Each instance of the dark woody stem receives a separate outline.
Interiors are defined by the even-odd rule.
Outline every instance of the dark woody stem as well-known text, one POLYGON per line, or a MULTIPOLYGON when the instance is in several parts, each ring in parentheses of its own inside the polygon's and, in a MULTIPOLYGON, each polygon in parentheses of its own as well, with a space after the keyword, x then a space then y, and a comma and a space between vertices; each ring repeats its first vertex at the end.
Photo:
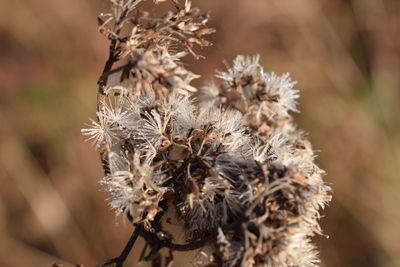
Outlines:
POLYGON ((133 246, 137 239, 140 234, 140 231, 143 229, 140 227, 135 227, 135 229, 132 234, 129 240, 125 246, 124 250, 122 252, 119 257, 111 259, 102 264, 101 264, 96 267, 103 267, 108 266, 115 263, 116 264, 115 267, 122 267, 128 256, 133 247, 133 246))
POLYGON ((105 267, 110 265, 115 264, 115 267, 123 267, 123 266, 136 241, 139 236, 143 237, 146 241, 146 244, 149 244, 151 248, 150 254, 143 259, 145 260, 152 260, 158 255, 159 251, 163 248, 167 248, 171 251, 189 251, 201 248, 205 245, 206 239, 199 240, 186 244, 177 244, 173 243, 169 240, 165 239, 161 239, 156 235, 158 234, 145 230, 143 224, 139 224, 135 226, 135 229, 120 255, 105 262, 95 267, 105 267))
MULTIPOLYGON (((111 40, 109 48, 109 55, 104 67, 102 73, 99 78, 97 83, 98 87, 97 98, 97 111, 100 111, 103 107, 105 99, 105 94, 104 89, 107 83, 108 73, 110 72, 115 62, 119 61, 119 53, 120 49, 117 45, 119 40, 115 38, 111 40)), ((103 169, 105 176, 110 174, 109 162, 108 157, 108 149, 103 145, 100 151, 100 157, 103 169)), ((127 8, 121 15, 118 21, 115 22, 114 29, 117 36, 120 34, 121 29, 120 25, 123 21, 127 15, 128 11, 127 8)))

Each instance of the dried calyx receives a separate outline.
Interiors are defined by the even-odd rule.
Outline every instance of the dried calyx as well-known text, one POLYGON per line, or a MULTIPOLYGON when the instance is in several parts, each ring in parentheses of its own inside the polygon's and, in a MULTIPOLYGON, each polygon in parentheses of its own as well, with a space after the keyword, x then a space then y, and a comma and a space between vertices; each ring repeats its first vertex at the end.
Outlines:
MULTIPOLYGON (((221 85, 209 84, 198 90, 189 83, 199 77, 186 69, 180 59, 188 53, 198 57, 194 49, 196 45, 201 47, 211 45, 203 38, 214 30, 207 27, 208 16, 191 7, 189 0, 182 4, 171 0, 175 10, 159 18, 140 9, 141 0, 111 0, 111 13, 99 17, 100 30, 110 41, 110 53, 99 81, 97 119, 82 133, 89 136, 100 153, 105 173, 102 183, 110 195, 110 204, 119 214, 124 213, 136 228, 132 240, 139 236, 144 236, 149 248, 142 258, 157 264, 171 264, 173 250, 200 250, 193 263, 197 266, 208 266, 212 264, 224 266, 311 266, 319 262, 314 248, 309 239, 320 230, 318 225, 319 211, 329 200, 329 189, 320 178, 324 172, 315 165, 313 150, 304 135, 293 124, 289 111, 296 111, 298 92, 288 74, 280 75, 264 72, 257 57, 238 56, 231 67, 216 76, 222 80, 221 85), (182 234, 168 230, 178 225, 186 238, 183 242, 178 237, 182 234), (170 254, 162 259, 162 248, 170 250, 170 254)), ((126 258, 126 250, 121 256, 106 263, 121 266, 126 258)))

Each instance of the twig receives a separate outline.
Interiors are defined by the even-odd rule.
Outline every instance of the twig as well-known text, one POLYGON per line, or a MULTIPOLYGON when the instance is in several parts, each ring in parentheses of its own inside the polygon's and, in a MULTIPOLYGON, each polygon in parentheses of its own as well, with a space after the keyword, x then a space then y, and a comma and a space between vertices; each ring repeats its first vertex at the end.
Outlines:
POLYGON ((130 252, 132 249, 135 242, 140 234, 140 233, 142 229, 141 227, 136 226, 135 229, 132 234, 124 249, 120 255, 119 257, 111 259, 102 264, 101 264, 96 267, 103 267, 108 266, 114 263, 116 264, 115 267, 123 267, 123 265, 130 252))

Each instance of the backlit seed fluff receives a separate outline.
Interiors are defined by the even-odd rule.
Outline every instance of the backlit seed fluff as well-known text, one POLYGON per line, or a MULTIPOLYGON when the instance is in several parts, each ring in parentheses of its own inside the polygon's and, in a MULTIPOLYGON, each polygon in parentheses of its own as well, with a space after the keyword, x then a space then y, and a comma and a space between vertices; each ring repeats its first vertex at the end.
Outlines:
POLYGON ((298 112, 297 103, 299 93, 288 73, 281 75, 265 72, 261 65, 259 56, 238 56, 226 70, 217 72, 217 80, 200 88, 193 87, 191 80, 200 77, 187 70, 181 60, 188 53, 197 57, 194 46, 208 46, 205 35, 214 32, 206 24, 209 16, 192 7, 189 0, 183 4, 173 1, 177 9, 157 18, 139 8, 141 0, 110 0, 112 8, 108 18, 101 19, 100 30, 114 44, 115 66, 104 73, 99 82, 97 121, 92 120, 90 126, 82 131, 94 144, 101 154, 105 175, 101 182, 108 194, 110 206, 119 214, 125 214, 136 227, 141 227, 153 241, 147 241, 154 255, 145 259, 153 260, 164 246, 172 251, 180 246, 170 244, 182 242, 182 233, 169 232, 171 227, 179 225, 188 248, 192 242, 199 253, 193 263, 197 266, 208 266, 212 263, 229 266, 316 266, 319 261, 311 237, 321 232, 318 224, 319 212, 330 200, 330 188, 325 185, 321 177, 324 173, 314 162, 314 152, 304 133, 294 125, 290 112, 298 112))

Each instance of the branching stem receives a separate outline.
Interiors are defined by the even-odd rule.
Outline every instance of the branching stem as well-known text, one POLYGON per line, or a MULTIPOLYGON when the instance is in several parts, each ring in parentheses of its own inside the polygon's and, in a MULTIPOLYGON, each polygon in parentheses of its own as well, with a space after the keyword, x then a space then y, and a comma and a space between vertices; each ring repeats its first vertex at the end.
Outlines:
POLYGON ((111 259, 102 264, 101 264, 96 267, 105 267, 110 265, 114 263, 116 264, 115 267, 123 267, 123 265, 127 258, 129 254, 132 249, 134 244, 139 236, 142 229, 141 227, 135 227, 135 229, 132 234, 124 249, 120 255, 119 257, 111 259))

